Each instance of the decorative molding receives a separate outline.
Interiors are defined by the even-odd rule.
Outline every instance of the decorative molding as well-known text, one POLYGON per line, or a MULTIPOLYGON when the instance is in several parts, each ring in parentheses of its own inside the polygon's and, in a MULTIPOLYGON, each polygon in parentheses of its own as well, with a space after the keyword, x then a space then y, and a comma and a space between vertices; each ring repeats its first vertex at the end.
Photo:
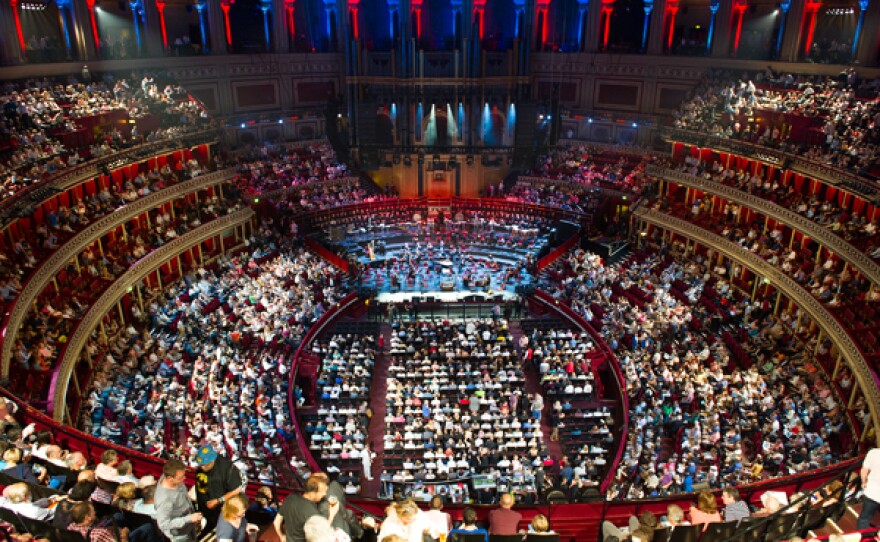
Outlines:
POLYGON ((661 131, 662 137, 670 142, 680 142, 685 144, 716 149, 735 154, 745 155, 763 161, 769 162, 831 185, 840 186, 844 190, 862 197, 875 204, 880 204, 880 187, 876 182, 860 177, 856 174, 807 159, 798 154, 786 152, 749 142, 715 136, 694 131, 681 129, 666 128, 661 131))
POLYGON ((786 208, 767 200, 715 181, 711 181, 679 171, 657 166, 649 165, 646 169, 647 174, 726 198, 748 208, 758 211, 803 233, 835 253, 856 268, 876 285, 880 285, 880 266, 867 255, 828 229, 786 208))
POLYGON ((93 222, 86 228, 60 247, 46 260, 41 264, 33 275, 25 284, 9 312, 7 317, 0 354, 0 374, 4 378, 8 378, 14 341, 29 311, 39 295, 54 277, 76 256, 110 229, 135 217, 144 212, 185 195, 232 179, 235 174, 234 168, 221 171, 213 172, 164 189, 137 200, 93 222))
POLYGON ((796 282, 779 269, 733 242, 690 223, 654 210, 642 207, 633 212, 634 217, 655 225, 687 236, 707 246, 753 271, 757 275, 763 277, 807 313, 828 336, 840 352, 855 375, 870 411, 874 428, 880 420, 880 389, 862 353, 854 340, 836 318, 812 295, 796 282))
POLYGON ((90 308, 80 321, 66 346, 55 380, 55 394, 52 399, 54 407, 53 416, 58 422, 63 422, 66 405, 66 397, 70 376, 89 336, 104 316, 129 290, 132 286, 174 257, 229 228, 246 223, 253 218, 254 212, 249 206, 233 213, 212 221, 184 234, 149 254, 137 262, 107 288, 100 297, 90 308))

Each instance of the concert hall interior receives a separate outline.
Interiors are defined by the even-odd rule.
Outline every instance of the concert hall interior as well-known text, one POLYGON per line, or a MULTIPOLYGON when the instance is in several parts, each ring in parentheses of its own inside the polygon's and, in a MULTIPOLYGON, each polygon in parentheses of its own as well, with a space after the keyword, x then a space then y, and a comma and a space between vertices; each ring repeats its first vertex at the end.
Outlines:
POLYGON ((880 405, 880 0, 0 0, 0 489, 0 525, 9 540, 230 540, 363 541, 590 541, 687 542, 875 539, 880 522, 880 452, 875 453, 880 405))

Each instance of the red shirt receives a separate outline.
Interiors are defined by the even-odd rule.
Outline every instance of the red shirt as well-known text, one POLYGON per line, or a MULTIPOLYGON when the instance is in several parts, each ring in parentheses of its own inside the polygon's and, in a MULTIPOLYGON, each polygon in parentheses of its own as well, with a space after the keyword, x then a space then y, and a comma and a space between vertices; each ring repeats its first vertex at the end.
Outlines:
POLYGON ((498 508, 490 512, 489 517, 489 531, 491 534, 506 535, 514 535, 518 533, 518 528, 522 518, 521 514, 510 509, 498 508))

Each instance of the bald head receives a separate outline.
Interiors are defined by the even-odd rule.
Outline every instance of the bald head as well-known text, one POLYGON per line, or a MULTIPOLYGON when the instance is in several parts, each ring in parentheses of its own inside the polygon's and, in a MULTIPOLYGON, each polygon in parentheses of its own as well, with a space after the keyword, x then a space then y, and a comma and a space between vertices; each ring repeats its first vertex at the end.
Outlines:
POLYGON ((513 506, 515 501, 512 495, 508 493, 504 493, 501 497, 500 501, 500 505, 502 508, 509 509, 513 506))

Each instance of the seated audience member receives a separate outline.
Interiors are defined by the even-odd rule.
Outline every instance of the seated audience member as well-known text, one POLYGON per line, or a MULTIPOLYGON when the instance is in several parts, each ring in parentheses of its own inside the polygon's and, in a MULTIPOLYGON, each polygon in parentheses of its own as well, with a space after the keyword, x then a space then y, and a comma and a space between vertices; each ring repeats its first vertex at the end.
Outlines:
POLYGON ((433 531, 439 534, 447 534, 452 528, 452 521, 451 516, 447 513, 442 511, 443 507, 443 497, 439 496, 435 496, 431 499, 430 506, 430 510, 424 513, 433 531))
POLYGON ((149 516, 155 519, 157 511, 156 510, 155 500, 156 484, 152 484, 141 489, 141 498, 136 500, 131 511, 149 516))
POLYGON ((32 502, 30 489, 26 483, 20 482, 6 487, 3 491, 3 495, 0 499, 0 507, 13 511, 23 516, 42 521, 51 521, 54 513, 53 509, 48 508, 48 500, 42 500, 37 503, 32 502))
POLYGON ((789 504, 788 496, 785 493, 777 491, 766 491, 760 498, 763 508, 751 515, 758 517, 765 517, 773 514, 789 504))
POLYGON ((115 481, 120 475, 118 469, 116 468, 119 463, 119 458, 118 454, 115 450, 109 449, 102 453, 101 458, 101 463, 96 467, 95 472, 97 478, 110 481, 115 481))
POLYGON ((430 523, 412 499, 407 499, 395 502, 387 508, 387 516, 382 525, 377 539, 382 541, 386 535, 396 534, 408 542, 423 542, 423 533, 428 532, 430 535, 430 523))
POLYGON ((668 505, 667 510, 666 521, 662 523, 672 529, 681 525, 690 525, 690 522, 686 521, 683 509, 679 505, 668 505))
POLYGON ((40 475, 36 474, 31 464, 22 462, 22 451, 17 448, 9 448, 3 455, 3 460, 6 464, 2 473, 31 484, 42 485, 44 481, 48 479, 48 474, 46 470, 41 468, 40 475))
POLYGON ((63 496, 57 503, 54 509, 53 525, 59 528, 66 528, 71 522, 71 511, 76 504, 88 501, 96 486, 94 482, 86 481, 82 481, 76 483, 69 491, 67 495, 63 496))
POLYGON ((449 539, 451 542, 455 542, 460 539, 456 537, 457 534, 468 535, 483 535, 487 541, 488 539, 488 532, 484 529, 477 526, 477 515, 475 510, 470 507, 466 507, 463 512, 462 523, 459 527, 449 531, 449 539))
POLYGON ((95 524, 97 518, 93 505, 84 501, 74 506, 71 512, 72 523, 66 529, 80 533, 85 538, 87 542, 123 542, 127 541, 127 528, 120 529, 118 539, 114 532, 109 527, 99 526, 95 524))
POLYGON ((698 496, 696 505, 692 505, 690 509, 690 516, 692 525, 704 525, 710 523, 722 522, 721 514, 718 511, 716 499, 709 491, 701 491, 698 496))
POLYGON ((533 519, 529 526, 529 534, 548 535, 556 534, 550 527, 549 519, 544 514, 538 514, 533 519))
POLYGON ((730 488, 723 489, 722 500, 725 505, 724 511, 724 522, 734 522, 750 517, 750 511, 747 503, 741 499, 739 492, 736 488, 730 488))
POLYGON ((500 507, 490 512, 489 517, 489 532, 493 534, 504 535, 512 535, 518 533, 519 525, 522 519, 522 514, 513 510, 512 507, 515 501, 513 495, 506 493, 501 496, 500 503, 500 507))

